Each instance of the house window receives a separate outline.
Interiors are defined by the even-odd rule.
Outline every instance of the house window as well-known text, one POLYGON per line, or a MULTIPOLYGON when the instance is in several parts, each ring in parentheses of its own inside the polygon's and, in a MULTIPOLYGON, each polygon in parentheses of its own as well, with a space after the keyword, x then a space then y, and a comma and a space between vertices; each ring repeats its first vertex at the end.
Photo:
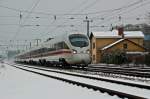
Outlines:
POLYGON ((93 43, 93 50, 95 47, 95 43, 93 43))
POLYGON ((127 49, 128 47, 127 43, 124 43, 123 45, 123 49, 127 49))
POLYGON ((95 60, 95 55, 93 55, 93 60, 95 60))

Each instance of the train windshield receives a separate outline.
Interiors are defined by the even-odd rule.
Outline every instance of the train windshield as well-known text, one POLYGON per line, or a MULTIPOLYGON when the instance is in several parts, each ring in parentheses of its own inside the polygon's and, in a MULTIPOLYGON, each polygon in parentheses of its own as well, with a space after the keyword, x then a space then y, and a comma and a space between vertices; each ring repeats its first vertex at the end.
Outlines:
POLYGON ((76 47, 85 47, 89 45, 88 39, 85 35, 79 34, 73 34, 69 36, 69 39, 72 45, 76 47))

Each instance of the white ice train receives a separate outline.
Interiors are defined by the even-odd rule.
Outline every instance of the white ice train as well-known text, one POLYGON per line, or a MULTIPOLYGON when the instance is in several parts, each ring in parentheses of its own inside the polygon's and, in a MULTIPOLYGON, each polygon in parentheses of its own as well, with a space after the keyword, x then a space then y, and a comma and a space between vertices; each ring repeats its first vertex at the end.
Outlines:
POLYGON ((37 64, 37 63, 42 65, 46 64, 51 65, 56 65, 69 66, 73 65, 78 66, 86 66, 91 63, 90 48, 90 42, 87 36, 83 34, 78 34, 72 33, 70 34, 63 35, 59 36, 56 36, 56 37, 49 40, 45 42, 39 46, 31 49, 27 51, 16 56, 16 61, 20 62, 24 62, 28 63, 37 64))

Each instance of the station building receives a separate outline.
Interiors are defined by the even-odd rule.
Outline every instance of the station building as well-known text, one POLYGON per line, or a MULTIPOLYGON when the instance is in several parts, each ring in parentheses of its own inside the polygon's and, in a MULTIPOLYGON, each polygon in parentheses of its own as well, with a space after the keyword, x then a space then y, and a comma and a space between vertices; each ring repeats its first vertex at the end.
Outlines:
POLYGON ((118 30, 107 31, 103 32, 105 31, 99 32, 91 32, 90 37, 91 45, 91 49, 92 63, 100 63, 101 61, 101 57, 103 53, 105 53, 113 51, 118 49, 120 50, 124 50, 128 53, 133 53, 131 54, 136 53, 134 54, 138 53, 142 53, 146 51, 146 50, 143 46, 144 38, 144 34, 140 31, 123 31, 123 28, 119 28, 118 30))

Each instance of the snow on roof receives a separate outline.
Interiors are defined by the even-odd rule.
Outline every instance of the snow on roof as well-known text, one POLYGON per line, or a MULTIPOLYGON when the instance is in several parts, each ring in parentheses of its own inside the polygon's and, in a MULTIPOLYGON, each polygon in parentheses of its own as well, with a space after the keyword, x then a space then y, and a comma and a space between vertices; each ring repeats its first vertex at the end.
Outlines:
POLYGON ((107 49, 120 42, 126 39, 121 39, 117 40, 117 41, 106 46, 101 49, 102 50, 103 50, 107 49))
MULTIPOLYGON (((119 36, 118 34, 118 30, 114 30, 112 31, 107 31, 97 32, 93 32, 91 33, 95 36, 93 37, 100 38, 121 38, 120 34, 119 36)), ((127 38, 144 38, 144 36, 143 32, 139 31, 124 31, 124 37, 127 38)))
POLYGON ((125 52, 128 54, 143 54, 141 55, 149 54, 149 52, 125 52))
POLYGON ((125 37, 130 38, 131 37, 144 38, 144 35, 142 31, 125 31, 124 33, 125 37))

